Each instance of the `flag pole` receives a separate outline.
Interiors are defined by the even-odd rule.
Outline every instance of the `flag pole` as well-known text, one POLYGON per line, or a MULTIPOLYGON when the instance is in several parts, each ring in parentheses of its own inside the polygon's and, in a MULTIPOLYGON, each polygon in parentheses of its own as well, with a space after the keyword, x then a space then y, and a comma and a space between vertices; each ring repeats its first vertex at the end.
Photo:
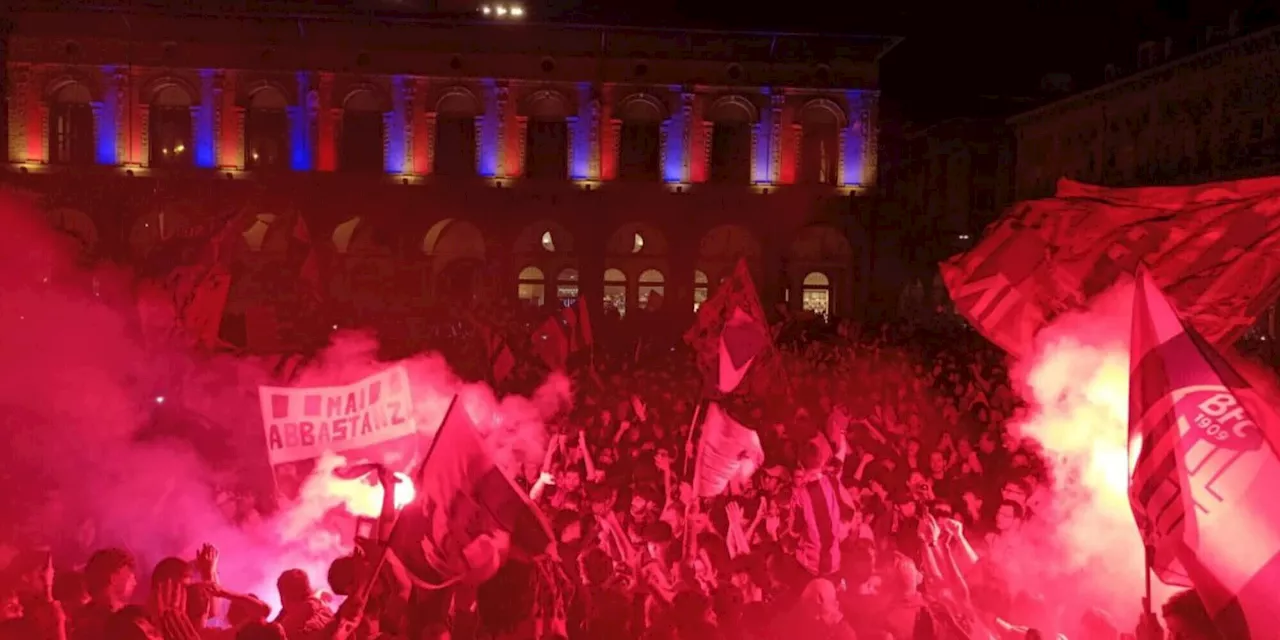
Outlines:
MULTIPOLYGON (((685 445, 686 452, 691 448, 694 433, 697 427, 703 408, 707 401, 704 399, 697 404, 692 418, 690 422, 689 431, 685 445)), ((690 457, 686 454, 684 458, 682 473, 680 474, 681 482, 688 474, 688 467, 690 463, 690 457)))
POLYGON ((1143 600, 1143 608, 1144 620, 1150 620, 1154 616, 1152 604, 1152 576, 1155 557, 1155 547, 1150 544, 1144 544, 1144 551, 1145 594, 1143 600))

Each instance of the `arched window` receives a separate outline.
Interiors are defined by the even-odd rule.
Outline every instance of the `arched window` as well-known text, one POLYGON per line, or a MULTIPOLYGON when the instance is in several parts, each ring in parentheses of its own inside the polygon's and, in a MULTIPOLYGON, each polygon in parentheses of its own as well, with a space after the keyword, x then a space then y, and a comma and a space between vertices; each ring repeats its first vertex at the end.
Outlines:
POLYGON ((802 284, 802 309, 826 317, 830 314, 832 300, 831 299, 832 291, 829 278, 822 272, 810 272, 804 278, 802 284))
POLYGON ((699 310, 701 305, 709 298, 709 280, 708 276, 704 271, 696 270, 694 274, 694 284, 693 293, 694 309, 695 313, 699 310))
POLYGON ((340 167, 345 171, 368 173, 382 172, 384 168, 383 140, 384 136, 383 110, 376 96, 371 91, 361 90, 350 95, 343 106, 340 159, 340 167))
POLYGON ((154 166, 191 166, 193 162, 192 135, 192 97, 178 85, 168 85, 156 92, 151 102, 149 110, 149 163, 154 166))
POLYGON ((615 268, 605 270, 604 277, 604 283, 603 300, 606 311, 611 309, 616 311, 619 315, 625 315, 626 309, 627 278, 624 272, 615 268))
POLYGON ((621 179, 632 180, 656 181, 661 177, 660 164, 661 127, 663 115, 655 103, 646 99, 634 98, 624 103, 618 115, 620 122, 618 147, 619 153, 618 175, 621 179))
POLYGON ((661 272, 655 269, 651 269, 641 272, 638 281, 638 296, 640 308, 656 310, 660 307, 665 296, 665 277, 661 272))
POLYGON ((577 269, 567 268, 561 271, 557 276, 556 286, 558 299, 565 305, 569 304, 579 296, 579 286, 578 281, 579 275, 577 269))
POLYGON ((476 119, 479 110, 473 98, 466 93, 452 92, 443 97, 436 107, 435 142, 433 159, 435 174, 448 177, 468 177, 477 175, 477 152, 476 119))
POLYGON ((57 164, 91 164, 94 159, 94 122, 91 105, 92 99, 89 91, 83 84, 71 83, 62 87, 53 95, 49 113, 48 152, 49 162, 57 164))
POLYGON ((751 180, 752 130, 754 116, 747 105, 735 100, 723 100, 714 105, 709 114, 709 119, 712 123, 711 145, 709 163, 709 179, 714 182, 741 184, 749 184, 751 180))
POLYGON ((839 152, 839 115, 828 106, 820 103, 808 106, 801 112, 801 131, 799 173, 799 181, 803 183, 833 185, 838 183, 839 152))
POLYGON ((543 271, 535 266, 528 266, 521 270, 518 277, 518 298, 522 304, 534 307, 542 307, 545 302, 545 277, 543 271))
POLYGON ((245 167, 257 170, 280 169, 288 167, 289 127, 287 112, 288 104, 286 99, 276 88, 264 87, 251 94, 245 114, 244 130, 245 142, 245 167))
POLYGON ((561 99, 552 93, 535 98, 530 105, 530 110, 527 124, 525 158, 526 163, 525 172, 526 176, 532 178, 557 179, 568 179, 568 132, 566 107, 561 99))

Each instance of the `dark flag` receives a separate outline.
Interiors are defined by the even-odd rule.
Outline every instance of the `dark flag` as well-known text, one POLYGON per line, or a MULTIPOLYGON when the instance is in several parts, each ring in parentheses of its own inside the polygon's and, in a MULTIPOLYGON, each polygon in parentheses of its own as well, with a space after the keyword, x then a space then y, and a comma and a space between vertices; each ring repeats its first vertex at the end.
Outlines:
POLYGON ((437 586, 464 581, 479 583, 491 577, 512 553, 531 558, 546 555, 554 539, 549 526, 539 510, 528 498, 496 465, 456 395, 414 480, 416 492, 415 501, 404 508, 391 535, 390 547, 416 582, 426 586, 437 586))
MULTIPOLYGON (((714 389, 721 395, 736 394, 750 395, 760 385, 742 384, 753 370, 767 369, 763 361, 772 355, 772 343, 766 317, 745 260, 740 260, 732 276, 723 282, 712 297, 700 306, 695 323, 685 334, 684 339, 696 352, 699 367, 704 376, 707 388, 714 389)), ((760 382, 767 382, 763 377, 757 377, 760 382)))
POLYGON ((1198 332, 1180 319, 1171 304, 1144 269, 1137 276, 1132 324, 1129 432, 1131 508, 1145 543, 1155 552, 1151 568, 1164 583, 1194 587, 1225 638, 1280 638, 1280 619, 1274 615, 1274 604, 1280 596, 1280 508, 1273 491, 1280 483, 1280 461, 1274 443, 1276 415, 1248 383, 1198 332))

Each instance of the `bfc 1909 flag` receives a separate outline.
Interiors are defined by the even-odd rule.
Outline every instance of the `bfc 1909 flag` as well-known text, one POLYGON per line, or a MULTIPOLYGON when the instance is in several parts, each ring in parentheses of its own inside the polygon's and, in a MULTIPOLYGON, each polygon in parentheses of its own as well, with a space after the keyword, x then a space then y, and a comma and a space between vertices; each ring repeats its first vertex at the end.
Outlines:
POLYGON ((1280 504, 1273 491, 1280 483, 1280 458, 1275 447, 1276 415, 1234 368, 1192 328, 1184 324, 1145 270, 1138 275, 1132 321, 1129 448, 1131 457, 1130 504, 1145 543, 1155 551, 1152 569, 1167 584, 1194 586, 1224 637, 1243 640, 1280 638, 1280 620, 1273 611, 1280 599, 1280 504))
POLYGON ((977 247, 940 265, 941 274, 957 310, 988 338, 1014 355, 1026 355, 1036 332, 1064 311, 1078 309, 1144 263, 1198 330, 1213 343, 1226 343, 1241 335, 1280 294, 1280 177, 1180 187, 1113 189, 1061 180, 1055 197, 1018 203, 988 229, 977 247))
POLYGON ((404 508, 391 535, 390 547, 415 581, 425 586, 437 586, 462 580, 478 583, 492 576, 511 551, 532 558, 547 554, 554 537, 541 513, 495 463, 461 403, 455 396, 415 478, 416 500, 404 508))

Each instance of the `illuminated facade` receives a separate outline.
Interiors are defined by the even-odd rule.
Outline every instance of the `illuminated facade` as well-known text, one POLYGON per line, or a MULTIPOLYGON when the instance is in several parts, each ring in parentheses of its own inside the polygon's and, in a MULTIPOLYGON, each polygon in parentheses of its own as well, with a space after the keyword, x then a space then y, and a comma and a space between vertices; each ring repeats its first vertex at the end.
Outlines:
POLYGON ((258 212, 260 223, 246 232, 246 248, 229 313, 273 305, 287 285, 269 286, 290 236, 303 233, 329 253, 328 291, 359 317, 508 295, 539 305, 581 294, 626 309, 644 305, 649 291, 659 291, 672 309, 690 311, 743 255, 757 272, 763 298, 849 316, 864 294, 869 248, 852 215, 872 206, 877 162, 878 61, 894 39, 671 31, 515 23, 347 22, 316 18, 161 17, 117 14, 28 14, 15 16, 9 49, 8 159, 16 180, 45 193, 63 224, 95 254, 134 259, 189 221, 237 206, 258 212))

